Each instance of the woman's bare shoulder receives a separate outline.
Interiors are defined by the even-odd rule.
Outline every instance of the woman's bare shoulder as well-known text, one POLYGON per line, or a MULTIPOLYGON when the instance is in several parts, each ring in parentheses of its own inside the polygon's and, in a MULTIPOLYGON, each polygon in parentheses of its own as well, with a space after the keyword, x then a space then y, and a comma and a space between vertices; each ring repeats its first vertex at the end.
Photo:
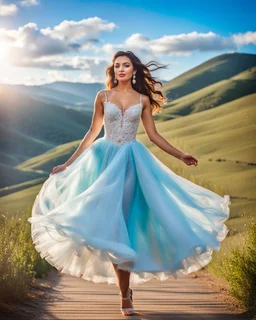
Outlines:
POLYGON ((100 90, 96 93, 99 95, 104 95, 104 91, 108 91, 105 89, 101 89, 103 90, 100 90))
POLYGON ((96 95, 96 98, 100 100, 102 104, 105 100, 105 91, 104 93, 105 89, 101 89, 103 90, 99 90, 96 95))
POLYGON ((151 101, 149 99, 149 96, 145 94, 141 93, 142 97, 142 101, 145 102, 151 101))

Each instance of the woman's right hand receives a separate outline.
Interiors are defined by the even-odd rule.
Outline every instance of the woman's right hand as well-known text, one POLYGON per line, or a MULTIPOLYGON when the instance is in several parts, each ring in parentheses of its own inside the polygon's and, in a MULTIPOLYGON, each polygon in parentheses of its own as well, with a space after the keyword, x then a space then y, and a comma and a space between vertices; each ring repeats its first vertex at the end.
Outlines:
POLYGON ((67 169, 68 166, 64 164, 63 164, 61 165, 60 165, 53 167, 52 172, 51 170, 51 174, 54 174, 64 170, 67 169))

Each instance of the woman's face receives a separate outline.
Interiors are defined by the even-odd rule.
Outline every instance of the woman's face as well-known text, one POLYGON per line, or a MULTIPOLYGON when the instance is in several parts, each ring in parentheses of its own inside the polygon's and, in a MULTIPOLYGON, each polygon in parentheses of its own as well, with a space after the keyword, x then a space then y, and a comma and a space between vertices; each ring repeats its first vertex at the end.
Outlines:
POLYGON ((114 63, 114 70, 115 78, 119 81, 126 81, 132 78, 134 72, 135 73, 132 63, 129 57, 123 56, 121 56, 117 58, 116 59, 114 63))

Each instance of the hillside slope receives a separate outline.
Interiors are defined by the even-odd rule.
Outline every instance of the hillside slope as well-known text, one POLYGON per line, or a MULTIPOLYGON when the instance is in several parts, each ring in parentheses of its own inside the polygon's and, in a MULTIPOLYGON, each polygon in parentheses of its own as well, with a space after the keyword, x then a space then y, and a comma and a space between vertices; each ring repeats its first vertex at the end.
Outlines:
POLYGON ((150 142, 142 127, 142 122, 140 125, 138 139, 147 145, 152 152, 171 168, 177 168, 178 172, 183 174, 188 177, 192 174, 206 180, 212 181, 219 185, 223 186, 223 191, 231 192, 232 196, 243 196, 255 198, 254 191, 256 187, 256 164, 255 160, 256 156, 255 145, 256 127, 255 123, 256 115, 256 94, 251 94, 213 109, 204 111, 175 119, 156 124, 157 129, 163 136, 167 140, 175 147, 186 153, 194 155, 198 160, 200 164, 196 167, 187 167, 179 160, 169 155, 150 142))
POLYGON ((169 100, 174 100, 210 85, 223 80, 228 79, 248 69, 256 66, 256 54, 234 53, 230 53, 228 54, 223 54, 215 57, 195 67, 175 78, 166 83, 162 89, 163 93, 166 95, 169 100))
POLYGON ((190 114, 199 112, 217 107, 221 105, 251 94, 256 92, 256 67, 247 70, 229 79, 219 81, 211 85, 205 87, 194 92, 181 97, 166 105, 160 114, 155 116, 155 119, 158 120, 163 121, 175 118, 181 116, 185 116, 190 114))
POLYGON ((1 162, 10 165, 9 160, 16 159, 12 162, 13 166, 19 163, 20 159, 24 160, 50 149, 54 146, 83 138, 91 123, 91 113, 89 113, 73 110, 50 104, 31 98, 29 96, 18 93, 6 88, 0 88, 0 113, 1 121, 0 125, 1 129, 1 152, 3 156, 1 162))

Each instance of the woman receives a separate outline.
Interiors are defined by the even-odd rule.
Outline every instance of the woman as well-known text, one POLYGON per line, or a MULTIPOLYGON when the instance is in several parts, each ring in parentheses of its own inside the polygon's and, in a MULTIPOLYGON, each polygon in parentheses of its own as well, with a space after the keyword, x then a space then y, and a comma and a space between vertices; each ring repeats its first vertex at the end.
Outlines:
POLYGON ((32 216, 28 219, 32 225, 32 238, 36 248, 47 261, 62 272, 94 282, 116 283, 120 289, 122 314, 129 315, 134 313, 130 284, 139 284, 154 278, 165 281, 171 275, 176 278, 178 273, 190 273, 198 270, 210 262, 212 251, 218 251, 222 240, 226 237, 228 230, 224 222, 228 219, 230 199, 228 195, 221 196, 176 174, 153 155, 140 141, 136 140, 136 134, 140 119, 150 140, 160 148, 188 165, 198 165, 198 160, 190 154, 185 154, 173 146, 157 132, 151 112, 159 112, 162 108, 153 96, 158 95, 161 101, 165 100, 161 92, 156 90, 154 84, 161 83, 154 80, 148 68, 149 64, 145 65, 130 51, 119 51, 114 55, 111 66, 107 69, 107 90, 101 90, 96 96, 91 126, 75 152, 64 164, 54 167, 49 177, 45 182, 35 200, 32 211, 32 216), (95 140, 101 131, 104 122, 105 136, 95 140))

